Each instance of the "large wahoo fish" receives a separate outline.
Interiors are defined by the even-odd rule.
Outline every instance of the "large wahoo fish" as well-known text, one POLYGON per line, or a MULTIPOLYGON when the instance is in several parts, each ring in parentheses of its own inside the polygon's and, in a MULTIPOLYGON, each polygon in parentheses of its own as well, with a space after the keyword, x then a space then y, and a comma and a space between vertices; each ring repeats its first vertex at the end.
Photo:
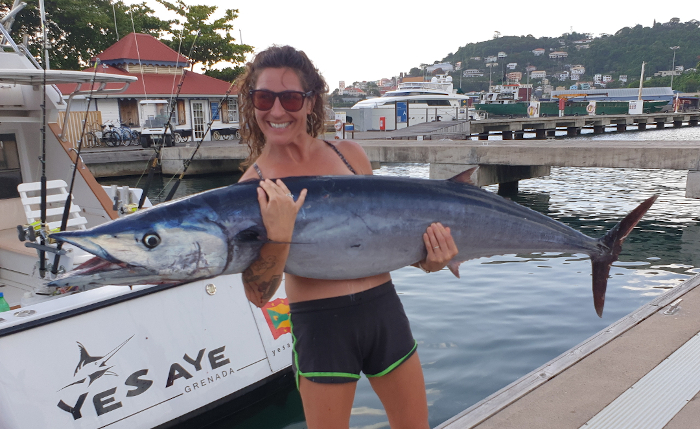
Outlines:
MULTIPOLYGON (((593 271, 593 293, 596 312, 602 315, 610 265, 617 260, 624 240, 655 200, 654 196, 645 201, 600 239, 591 238, 553 219, 467 183, 471 170, 448 180, 438 180, 369 176, 333 176, 285 178, 284 182, 296 197, 303 188, 309 190, 305 202, 297 217, 286 272, 305 277, 323 279, 345 279, 365 277, 391 271, 422 260, 426 255, 422 234, 431 223, 438 222, 449 227, 460 252, 448 266, 456 276, 461 262, 475 258, 514 253, 549 252, 585 253, 591 256, 593 271)), ((251 181, 209 191, 157 206, 85 231, 52 233, 54 239, 75 245, 97 256, 50 284, 54 286, 82 286, 182 283, 223 274, 241 273, 258 257, 260 247, 268 242, 257 199, 258 181, 251 181)))

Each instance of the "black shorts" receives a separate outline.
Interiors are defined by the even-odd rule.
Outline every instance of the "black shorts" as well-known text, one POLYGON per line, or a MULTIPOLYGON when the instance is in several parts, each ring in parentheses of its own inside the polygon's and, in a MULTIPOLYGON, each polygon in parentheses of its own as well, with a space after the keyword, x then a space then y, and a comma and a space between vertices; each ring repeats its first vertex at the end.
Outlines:
POLYGON ((361 371, 368 377, 378 377, 391 372, 415 352, 417 344, 413 338, 408 320, 393 284, 389 282, 356 294, 289 304, 290 308, 293 342, 293 367, 298 388, 299 376, 321 383, 342 383, 358 381, 361 371))

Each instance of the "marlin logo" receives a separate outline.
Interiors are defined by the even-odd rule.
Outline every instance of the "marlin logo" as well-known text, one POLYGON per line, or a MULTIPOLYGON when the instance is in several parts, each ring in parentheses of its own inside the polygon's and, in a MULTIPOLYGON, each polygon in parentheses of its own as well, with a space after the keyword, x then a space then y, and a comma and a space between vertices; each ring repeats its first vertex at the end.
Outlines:
POLYGON ((80 351, 80 359, 74 373, 74 377, 78 375, 78 373, 85 374, 83 378, 79 380, 62 387, 59 391, 71 386, 84 383, 89 379, 88 386, 92 385, 93 382, 105 375, 109 375, 116 376, 117 374, 109 370, 114 367, 112 366, 106 367, 108 362, 133 336, 133 335, 104 356, 91 356, 83 344, 77 341, 80 351))

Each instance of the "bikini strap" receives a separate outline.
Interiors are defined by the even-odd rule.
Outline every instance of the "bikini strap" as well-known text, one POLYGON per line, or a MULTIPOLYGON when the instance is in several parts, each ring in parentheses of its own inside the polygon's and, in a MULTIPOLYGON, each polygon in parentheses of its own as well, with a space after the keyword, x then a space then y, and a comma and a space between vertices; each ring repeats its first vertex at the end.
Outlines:
POLYGON ((330 141, 322 140, 331 147, 337 154, 353 174, 357 175, 356 171, 353 168, 343 155, 336 146, 329 142, 330 141))
POLYGON ((260 179, 260 180, 264 180, 263 175, 260 169, 257 164, 256 162, 255 164, 254 162, 253 167, 257 173, 260 179))
MULTIPOLYGON (((353 168, 343 155, 336 146, 329 142, 325 140, 323 140, 325 143, 333 149, 345 164, 349 170, 350 171, 354 174, 357 175, 356 171, 353 168)), ((254 162, 253 167, 257 173, 260 179, 260 180, 264 180, 264 178, 262 172, 256 162, 255 164, 254 162)))

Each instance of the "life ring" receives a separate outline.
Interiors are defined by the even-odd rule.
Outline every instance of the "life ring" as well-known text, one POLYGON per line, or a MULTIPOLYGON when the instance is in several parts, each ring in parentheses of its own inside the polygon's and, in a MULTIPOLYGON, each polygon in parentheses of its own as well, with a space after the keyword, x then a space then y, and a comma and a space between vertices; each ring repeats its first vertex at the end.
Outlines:
POLYGON ((593 113, 595 109, 593 105, 592 104, 588 104, 586 108, 586 111, 589 113, 593 113))
POLYGON ((341 119, 336 119, 335 122, 334 126, 335 130, 339 132, 342 130, 343 122, 341 119))
POLYGON ((528 112, 528 116, 534 116, 537 112, 537 108, 534 106, 529 106, 527 112, 528 112))

